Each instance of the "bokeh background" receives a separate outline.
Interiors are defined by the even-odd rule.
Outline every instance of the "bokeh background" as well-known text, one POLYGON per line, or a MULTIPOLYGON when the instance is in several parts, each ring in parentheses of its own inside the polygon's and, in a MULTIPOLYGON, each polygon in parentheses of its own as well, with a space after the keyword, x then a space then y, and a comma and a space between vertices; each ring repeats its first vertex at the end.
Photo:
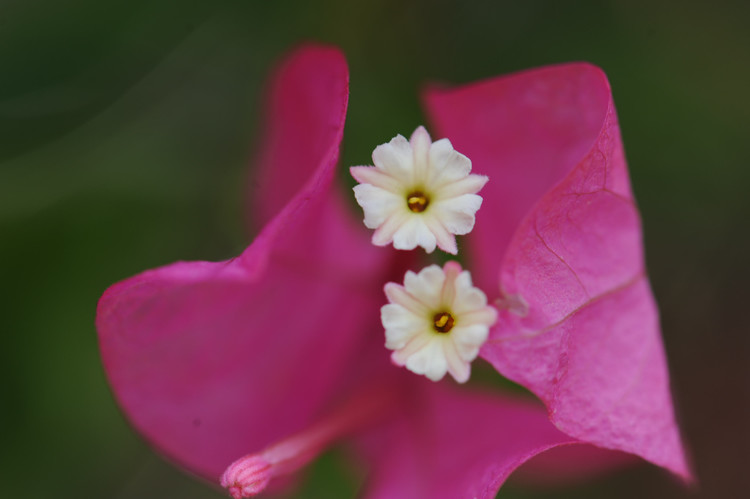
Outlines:
MULTIPOLYGON (((735 498, 749 490, 750 356, 747 321, 750 241, 750 127, 750 3, 688 1, 507 2, 475 1, 372 2, 326 1, 0 0, 0 334, 0 496, 8 498, 218 498, 224 495, 165 463, 140 440, 117 410, 102 373, 93 323, 97 299, 109 284, 146 269, 181 259, 223 259, 237 254, 248 242, 241 209, 243 189, 253 151, 265 77, 275 61, 301 40, 315 40, 338 44, 347 54, 351 72, 351 96, 342 163, 365 164, 373 147, 424 122, 416 93, 426 81, 464 82, 550 63, 585 59, 601 66, 609 75, 619 113, 634 189, 644 217, 648 264, 662 316, 677 408, 700 482, 699 490, 687 490, 661 469, 644 465, 564 489, 529 489, 512 483, 501 491, 500 498, 689 498, 735 498)), ((361 481, 334 450, 311 469, 296 497, 354 497, 361 481)))

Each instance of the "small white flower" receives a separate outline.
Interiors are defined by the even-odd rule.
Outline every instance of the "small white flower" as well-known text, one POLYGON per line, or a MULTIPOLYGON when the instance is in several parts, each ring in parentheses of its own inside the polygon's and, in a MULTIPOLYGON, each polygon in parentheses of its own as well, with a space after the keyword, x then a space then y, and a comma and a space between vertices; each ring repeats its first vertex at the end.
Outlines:
POLYGON ((467 234, 473 229, 476 211, 481 207, 482 199, 477 193, 489 179, 485 176, 471 174, 471 161, 465 156, 455 151, 448 139, 441 139, 433 143, 426 129, 420 125, 414 132, 409 141, 399 134, 388 143, 376 147, 372 156, 374 167, 364 166, 350 167, 351 174, 359 183, 354 189, 356 200, 363 209, 365 215, 364 222, 367 227, 375 230, 371 241, 379 247, 392 243, 396 249, 410 250, 420 245, 430 254, 436 246, 451 254, 457 254, 455 235, 467 234))
POLYGON ((442 269, 436 265, 428 266, 417 274, 410 271, 406 273, 403 286, 395 283, 386 283, 385 292, 390 303, 381 307, 381 320, 385 329, 386 348, 394 350, 391 356, 393 362, 417 374, 422 374, 434 381, 441 380, 448 371, 459 383, 467 382, 470 375, 470 364, 477 356, 480 348, 487 339, 490 327, 497 321, 497 311, 487 304, 487 299, 484 293, 473 285, 468 271, 463 271, 459 263, 450 261, 442 269))

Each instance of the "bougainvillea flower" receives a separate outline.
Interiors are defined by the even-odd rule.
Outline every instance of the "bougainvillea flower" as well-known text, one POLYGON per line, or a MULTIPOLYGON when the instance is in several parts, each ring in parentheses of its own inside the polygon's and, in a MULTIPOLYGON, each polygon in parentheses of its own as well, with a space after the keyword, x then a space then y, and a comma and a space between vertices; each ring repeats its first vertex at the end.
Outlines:
POLYGON ((381 308, 381 320, 385 329, 386 348, 394 350, 391 359, 394 364, 405 367, 416 374, 422 374, 434 381, 439 381, 448 371, 459 384, 468 381, 470 374, 470 363, 478 356, 480 347, 487 341, 490 327, 497 321, 497 311, 487 304, 486 294, 473 286, 469 271, 463 271, 459 263, 451 261, 442 268, 432 265, 423 269, 417 274, 407 270, 403 286, 395 283, 385 284, 385 293, 390 303, 381 308))
POLYGON ((393 243, 394 248, 408 250, 421 246, 430 254, 437 246, 448 253, 457 254, 455 235, 465 235, 471 231, 475 222, 475 215, 482 202, 482 198, 476 194, 488 180, 486 176, 471 174, 471 161, 465 156, 455 151, 449 140, 444 138, 433 143, 426 129, 420 125, 408 141, 400 135, 377 147, 372 154, 374 167, 359 166, 350 168, 350 172, 360 184, 354 187, 355 198, 365 211, 364 223, 368 228, 377 229, 372 238, 373 245, 384 246, 393 243))
POLYGON ((390 364, 379 318, 385 282, 401 280, 409 253, 376 247, 334 180, 348 97, 348 71, 342 55, 332 48, 306 47, 286 59, 272 82, 265 134, 251 198, 253 214, 262 229, 242 255, 224 262, 180 262, 143 273, 111 286, 100 300, 96 321, 105 370, 119 404, 136 429, 169 459, 215 483, 221 481, 237 498, 281 485, 329 446, 347 437, 369 472, 364 494, 367 498, 492 498, 508 475, 524 462, 550 449, 589 449, 588 457, 544 460, 547 470, 600 464, 608 449, 633 454, 686 478, 690 477, 674 419, 656 311, 644 270, 638 213, 632 197, 609 86, 601 71, 584 63, 539 69, 453 89, 429 89, 424 98, 437 135, 449 137, 458 150, 470 157, 476 170, 490 176, 474 232, 464 241, 474 282, 501 311, 480 354, 504 375, 530 389, 542 402, 444 381, 436 383, 390 364))

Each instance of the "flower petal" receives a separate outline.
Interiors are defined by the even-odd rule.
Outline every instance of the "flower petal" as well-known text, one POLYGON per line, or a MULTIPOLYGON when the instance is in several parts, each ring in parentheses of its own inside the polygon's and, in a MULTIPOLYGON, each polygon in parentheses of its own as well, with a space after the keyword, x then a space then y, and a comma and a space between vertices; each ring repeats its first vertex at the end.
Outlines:
POLYGON ((397 304, 387 304, 381 308, 381 321, 386 330, 386 348, 393 350, 397 350, 403 348, 412 338, 418 334, 425 328, 426 318, 417 316, 413 313, 402 306, 397 304))
POLYGON ((436 218, 440 219, 445 228, 453 234, 462 235, 466 234, 472 231, 475 223, 475 214, 482 204, 482 197, 475 194, 464 194, 457 197, 446 200, 442 199, 434 203, 433 210, 437 213, 436 218))
POLYGON ((496 289, 501 259, 517 226, 538 199, 567 173, 590 149, 600 130, 609 97, 606 81, 599 70, 587 64, 572 64, 538 69, 476 83, 454 89, 428 88, 423 97, 437 135, 449 137, 455 148, 471 159, 474 171, 492 178, 482 190, 483 208, 478 214, 479 220, 472 234, 471 246, 467 246, 473 269, 481 269, 475 273, 476 285, 486 290, 496 289))
POLYGON ((451 143, 446 137, 432 143, 429 152, 429 159, 433 168, 427 182, 430 187, 434 188, 444 184, 451 184, 459 181, 466 180, 471 171, 472 164, 468 158, 454 149, 451 143), (440 182, 437 186, 434 183, 439 178, 440 182))
MULTIPOLYGON (((318 137, 326 129, 327 144, 301 142, 294 155, 307 169, 298 171, 300 188, 240 257, 226 262, 182 262, 143 273, 110 287, 100 300, 97 315, 99 341, 106 372, 121 407, 135 427, 167 456, 194 472, 214 481, 231 462, 304 428, 332 401, 355 370, 358 349, 378 336, 378 308, 381 301, 382 276, 390 262, 369 243, 369 235, 346 210, 343 198, 330 189, 343 128, 347 94, 345 61, 337 50, 309 47, 296 52, 283 66, 275 83, 272 123, 299 122, 296 107, 289 106, 279 98, 283 89, 298 106, 307 132, 318 137), (306 114, 316 108, 323 114, 306 114)), ((263 157, 285 157, 280 151, 266 151, 263 157)), ((290 148, 281 140, 266 146, 290 148)))
POLYGON ((575 437, 607 448, 631 452, 664 467, 689 480, 691 475, 686 460, 672 408, 664 351, 659 335, 658 316, 646 278, 642 276, 587 302, 562 320, 540 329, 525 328, 524 321, 505 310, 497 322, 502 325, 494 330, 481 352, 501 373, 534 391, 548 406, 552 420, 558 428, 575 437))
POLYGON ((474 262, 485 272, 474 272, 475 279, 488 289, 497 289, 497 277, 503 253, 500 287, 504 295, 520 297, 529 307, 520 315, 504 309, 481 354, 503 374, 534 391, 547 405, 554 425, 570 435, 599 446, 631 452, 685 477, 690 476, 674 416, 656 308, 645 275, 639 216, 631 193, 616 116, 607 80, 599 69, 585 64, 571 64, 527 72, 450 91, 429 93, 427 99, 441 131, 472 158, 476 168, 493 176, 484 193, 485 213, 502 214, 502 221, 479 220, 472 236, 474 262))
POLYGON ((425 304, 415 298, 402 286, 393 282, 385 283, 384 290, 386 295, 390 303, 398 303, 405 308, 406 308, 416 315, 422 315, 426 317, 429 315, 429 307, 425 304))
POLYGON ((577 441, 557 430, 549 421, 545 410, 539 405, 509 397, 448 388, 442 384, 433 384, 426 380, 415 380, 419 383, 410 394, 410 399, 400 419, 363 440, 362 447, 374 466, 364 495, 365 499, 418 498, 453 499, 493 499, 506 478, 521 464, 540 453, 561 445, 572 444, 577 441))
POLYGON ((406 361, 405 366, 411 371, 417 374, 422 374, 434 381, 438 381, 443 378, 448 369, 447 362, 443 353, 443 341, 432 337, 422 348, 412 353, 406 361))
POLYGON ((418 352, 427 346, 434 339, 427 335, 418 335, 409 340, 405 346, 400 350, 394 351, 391 356, 391 361, 398 366, 404 366, 409 359, 414 353, 418 352))
POLYGON ((403 198, 392 193, 382 188, 368 184, 360 184, 354 187, 354 191, 357 201, 363 209, 365 214, 364 222, 366 227, 372 229, 376 229, 391 217, 398 214, 404 202, 403 198))
MULTIPOLYGON (((262 136, 258 142, 260 153, 255 160, 254 173, 251 178, 248 199, 248 210, 256 227, 263 227, 302 189, 316 165, 310 163, 311 157, 319 158, 337 152, 341 137, 340 122, 344 120, 348 98, 348 70, 343 55, 335 48, 310 46, 294 52, 278 67, 268 95, 262 136)), ((325 175, 331 175, 333 170, 326 170, 325 175)))
POLYGON ((450 254, 457 255, 458 250, 455 236, 448 231, 437 217, 431 216, 429 214, 423 217, 423 220, 425 224, 432 233, 436 239, 437 246, 442 250, 450 254))
POLYGON ((471 371, 471 362, 475 359, 465 359, 461 357, 453 341, 445 341, 443 344, 445 355, 448 367, 448 371, 458 383, 464 383, 469 380, 471 371))
MULTIPOLYGON (((472 174, 468 176, 448 183, 444 183, 435 188, 438 193, 439 191, 439 199, 449 199, 468 194, 473 194, 478 192, 487 184, 489 177, 481 175, 472 174)), ((480 207, 478 205, 474 212, 480 207)))
POLYGON ((402 190, 400 182, 393 177, 377 168, 368 166, 355 166, 350 168, 350 173, 355 180, 361 184, 369 184, 394 193, 398 193, 402 190))
POLYGON ((413 153, 410 143, 402 135, 397 135, 388 143, 377 146, 373 152, 372 157, 374 166, 385 173, 401 181, 401 183, 408 183, 413 182, 413 170, 412 166, 413 158, 413 153))
POLYGON ((414 179, 427 178, 428 167, 430 155, 429 154, 431 148, 432 142, 431 138, 424 126, 419 126, 412 134, 409 141, 413 151, 414 171, 414 179))
MULTIPOLYGON (((456 346, 458 352, 462 359, 470 362, 475 359, 479 351, 480 346, 485 342, 488 336, 487 323, 481 324, 470 324, 458 326, 454 328, 453 340, 456 346)), ((491 314, 487 314, 489 319, 496 319, 491 314)))
POLYGON ((393 244, 395 249, 411 250, 419 246, 423 247, 427 253, 433 252, 437 245, 437 241, 436 237, 429 229, 421 217, 412 216, 407 218, 393 235, 393 244))
POLYGON ((428 308, 435 309, 440 306, 440 298, 444 282, 445 274, 438 265, 431 265, 416 273, 409 271, 405 274, 404 281, 404 287, 408 293, 422 301, 428 308))

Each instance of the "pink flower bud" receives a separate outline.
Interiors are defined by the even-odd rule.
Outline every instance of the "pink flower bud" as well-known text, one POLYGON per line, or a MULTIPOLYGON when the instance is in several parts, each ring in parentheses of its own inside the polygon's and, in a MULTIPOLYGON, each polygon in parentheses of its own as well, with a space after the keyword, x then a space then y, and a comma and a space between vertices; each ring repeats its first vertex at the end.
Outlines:
POLYGON ((266 460, 259 456, 251 454, 243 457, 239 459, 230 465, 223 474, 220 481, 222 487, 226 488, 230 494, 235 499, 248 498, 256 495, 265 489, 271 477, 271 466, 266 460))

